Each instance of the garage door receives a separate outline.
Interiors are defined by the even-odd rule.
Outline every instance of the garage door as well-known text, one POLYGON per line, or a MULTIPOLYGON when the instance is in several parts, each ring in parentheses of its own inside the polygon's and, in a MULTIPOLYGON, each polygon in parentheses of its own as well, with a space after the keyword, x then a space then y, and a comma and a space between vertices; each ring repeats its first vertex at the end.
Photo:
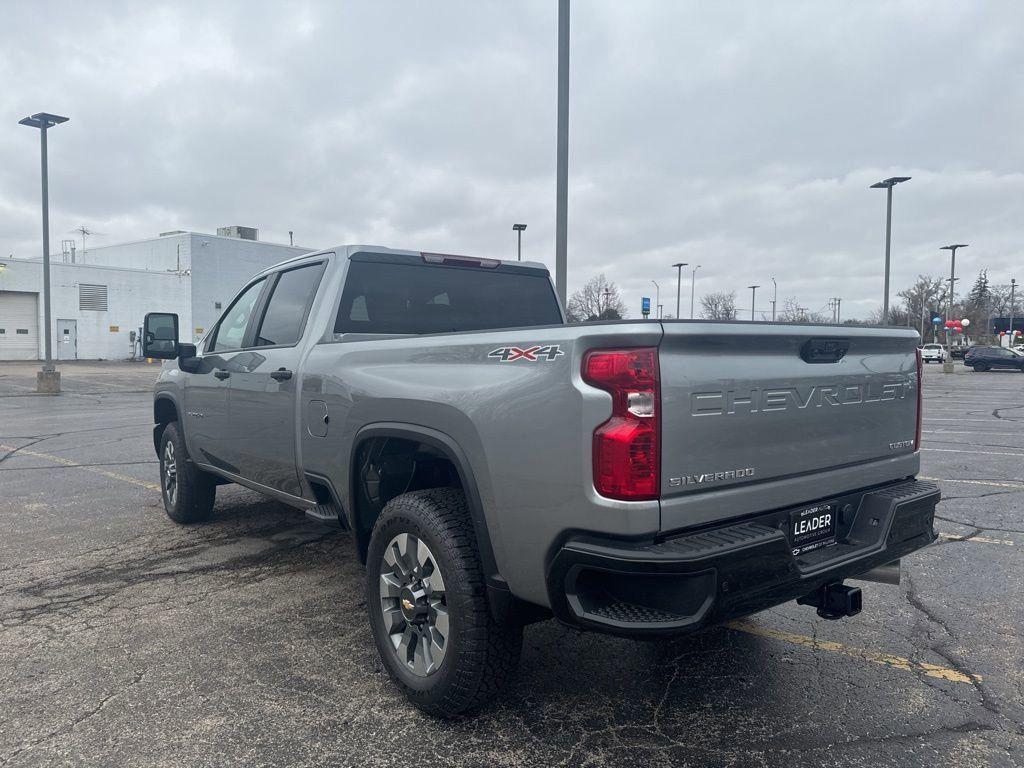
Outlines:
POLYGON ((0 360, 35 360, 39 358, 38 293, 0 291, 0 360))

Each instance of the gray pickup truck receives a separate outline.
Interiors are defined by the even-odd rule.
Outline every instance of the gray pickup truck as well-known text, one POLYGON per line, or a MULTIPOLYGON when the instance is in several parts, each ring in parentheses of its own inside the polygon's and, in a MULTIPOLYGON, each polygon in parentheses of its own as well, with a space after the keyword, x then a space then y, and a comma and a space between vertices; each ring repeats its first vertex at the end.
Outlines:
POLYGON ((178 341, 178 316, 153 312, 145 319, 144 352, 169 361, 155 385, 154 434, 166 512, 177 523, 196 523, 211 516, 217 484, 240 483, 348 530, 368 573, 366 599, 373 636, 388 672, 415 705, 435 715, 453 716, 479 706, 499 689, 517 663, 524 624, 553 616, 572 626, 631 637, 685 633, 797 598, 827 619, 853 615, 861 609, 861 591, 844 579, 891 579, 894 561, 931 543, 938 488, 918 479, 922 372, 917 333, 908 329, 694 321, 631 321, 567 324, 544 265, 345 245, 297 258, 259 273, 244 287, 199 346, 178 341))

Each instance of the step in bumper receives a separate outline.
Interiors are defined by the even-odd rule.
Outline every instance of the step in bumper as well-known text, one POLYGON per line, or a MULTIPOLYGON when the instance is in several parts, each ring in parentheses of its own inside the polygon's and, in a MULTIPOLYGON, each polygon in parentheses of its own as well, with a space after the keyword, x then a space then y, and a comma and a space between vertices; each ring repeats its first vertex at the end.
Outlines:
POLYGON ((941 495, 936 484, 913 479, 811 502, 834 502, 842 511, 833 546, 796 555, 788 539, 790 513, 808 504, 765 513, 739 522, 653 541, 633 541, 583 534, 568 538, 551 559, 546 580, 552 607, 557 618, 572 625, 615 634, 635 636, 683 633, 749 614, 798 598, 827 584, 858 575, 912 553, 935 541, 934 512, 941 495))

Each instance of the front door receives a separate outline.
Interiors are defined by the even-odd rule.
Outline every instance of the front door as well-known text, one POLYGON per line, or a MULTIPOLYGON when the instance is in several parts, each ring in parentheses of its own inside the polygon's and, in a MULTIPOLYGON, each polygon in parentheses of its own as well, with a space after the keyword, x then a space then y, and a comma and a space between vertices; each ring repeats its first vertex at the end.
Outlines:
POLYGON ((296 409, 299 380, 298 372, 302 353, 300 344, 308 315, 326 264, 322 261, 295 267, 273 274, 257 328, 247 343, 252 347, 236 358, 237 371, 232 371, 230 401, 232 435, 228 453, 228 459, 242 467, 243 476, 262 485, 296 496, 303 494, 296 458, 296 409))
POLYGON ((57 337, 57 360, 77 360, 77 320, 57 319, 56 323, 57 337))
POLYGON ((228 448, 231 426, 229 415, 229 393, 233 376, 245 370, 245 341, 247 328, 267 282, 264 277, 247 286, 232 303, 219 321, 207 342, 194 372, 186 373, 185 388, 184 427, 190 455, 195 460, 235 474, 242 474, 238 465, 232 461, 228 448))

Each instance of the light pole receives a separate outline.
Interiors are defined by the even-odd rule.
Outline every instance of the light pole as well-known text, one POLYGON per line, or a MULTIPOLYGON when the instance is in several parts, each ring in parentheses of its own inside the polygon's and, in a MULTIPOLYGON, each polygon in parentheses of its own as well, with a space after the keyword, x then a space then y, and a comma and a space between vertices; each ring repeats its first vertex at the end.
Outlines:
POLYGON ((521 261, 521 252, 522 232, 527 228, 527 224, 514 224, 513 229, 517 234, 518 239, 517 250, 517 261, 521 261))
POLYGON ((751 319, 754 322, 755 316, 756 289, 761 286, 757 285, 748 286, 752 291, 751 319))
POLYGON ((558 13, 557 113, 556 144, 556 290, 563 307, 567 305, 567 221, 568 163, 569 76, 570 8, 569 0, 559 0, 558 13))
POLYGON ((599 302, 599 308, 598 319, 601 320, 605 319, 603 314, 608 310, 610 303, 610 297, 611 293, 610 289, 606 287, 602 294, 605 300, 605 305, 603 310, 601 310, 599 302))
POLYGON ((692 320, 694 316, 694 307, 695 285, 695 274, 697 270, 701 268, 701 265, 696 265, 698 266, 694 267, 691 273, 691 296, 690 319, 692 320))
POLYGON ((688 263, 677 263, 672 265, 677 268, 677 296, 676 319, 680 319, 680 301, 681 279, 681 268, 688 265, 688 263))
POLYGON ((43 273, 44 285, 45 361, 42 370, 37 373, 37 393, 60 393, 60 373, 55 370, 52 358, 51 335, 51 301, 49 247, 48 179, 47 130, 56 125, 67 122, 69 118, 41 112, 22 119, 19 124, 39 129, 41 146, 41 174, 43 273))
POLYGON ((882 325, 888 324, 888 319, 890 280, 890 258, 891 236, 892 194, 892 189, 896 184, 909 181, 912 177, 892 177, 876 183, 869 188, 883 188, 887 190, 886 238, 885 253, 885 268, 882 325))
POLYGON ((771 302, 772 306, 772 322, 776 321, 777 290, 777 283, 775 278, 771 277, 773 284, 773 298, 771 302))
MULTIPOLYGON (((943 250, 950 250, 951 254, 951 267, 950 286, 947 317, 947 321, 952 319, 953 313, 953 304, 955 285, 955 263, 956 249, 969 246, 966 244, 952 244, 939 248, 943 250)), ((946 358, 943 364, 943 372, 947 374, 953 373, 954 369, 951 356, 951 337, 949 329, 947 327, 946 338, 946 358)))
POLYGON ((656 289, 656 298, 655 305, 657 309, 659 320, 660 318, 660 306, 661 308, 660 299, 660 287, 656 280, 655 282, 652 278, 651 282, 655 285, 656 289))
POLYGON ((1015 278, 1011 278, 1010 310, 1009 329, 1010 342, 1009 343, 1010 348, 1012 349, 1014 345, 1014 311, 1016 282, 1015 278))

